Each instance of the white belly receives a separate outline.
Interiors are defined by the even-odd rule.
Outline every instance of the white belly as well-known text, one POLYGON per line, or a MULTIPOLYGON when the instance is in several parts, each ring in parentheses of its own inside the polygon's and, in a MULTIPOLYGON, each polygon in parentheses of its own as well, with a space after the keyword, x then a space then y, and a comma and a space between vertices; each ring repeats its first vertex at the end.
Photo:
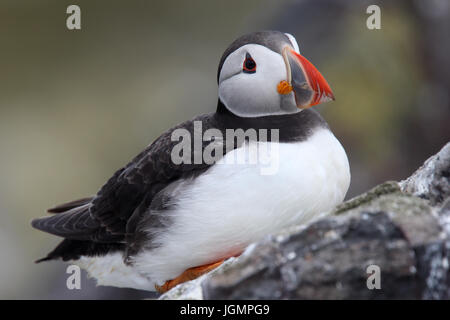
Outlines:
POLYGON ((156 238, 160 246, 150 251, 143 252, 134 258, 136 270, 159 285, 181 274, 185 269, 219 260, 241 252, 251 243, 293 224, 306 224, 318 215, 331 209, 343 200, 349 186, 350 178, 348 159, 342 146, 329 130, 319 129, 307 141, 295 143, 280 143, 277 149, 273 143, 269 149, 266 144, 259 143, 259 152, 263 151, 264 164, 256 163, 248 152, 254 152, 255 148, 241 148, 228 153, 224 158, 224 163, 230 163, 230 157, 244 158, 250 160, 245 164, 216 164, 201 176, 182 183, 176 189, 177 204, 173 210, 164 213, 172 216, 170 228, 156 238))

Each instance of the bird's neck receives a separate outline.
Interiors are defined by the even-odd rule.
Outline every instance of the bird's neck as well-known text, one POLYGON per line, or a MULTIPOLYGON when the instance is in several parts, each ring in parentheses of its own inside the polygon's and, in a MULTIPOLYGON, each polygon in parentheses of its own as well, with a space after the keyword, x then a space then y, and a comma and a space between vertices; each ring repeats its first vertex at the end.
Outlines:
POLYGON ((315 128, 320 127, 327 128, 328 126, 324 119, 316 111, 309 109, 304 110, 301 112, 294 114, 278 115, 255 117, 250 118, 242 117, 236 115, 227 109, 225 105, 219 99, 218 102, 215 117, 222 130, 227 129, 241 129, 245 130, 252 129, 258 130, 262 129, 266 129, 270 130, 275 129, 279 130, 279 137, 281 142, 298 141, 306 139, 312 132, 315 128))
POLYGON ((237 116, 232 113, 232 112, 228 110, 220 99, 220 97, 218 100, 216 112, 218 114, 232 116, 237 116))

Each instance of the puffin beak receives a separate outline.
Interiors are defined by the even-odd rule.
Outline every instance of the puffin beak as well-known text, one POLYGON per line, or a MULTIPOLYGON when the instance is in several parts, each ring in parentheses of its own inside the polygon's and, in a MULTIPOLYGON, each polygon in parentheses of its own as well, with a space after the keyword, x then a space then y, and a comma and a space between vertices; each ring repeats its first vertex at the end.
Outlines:
POLYGON ((317 69, 304 57, 292 49, 292 48, 288 46, 283 49, 282 55, 285 61, 287 72, 287 81, 280 82, 277 89, 280 94, 286 94, 292 91, 294 92, 295 100, 298 108, 302 109, 311 107, 312 106, 335 99, 330 87, 325 79, 317 69))

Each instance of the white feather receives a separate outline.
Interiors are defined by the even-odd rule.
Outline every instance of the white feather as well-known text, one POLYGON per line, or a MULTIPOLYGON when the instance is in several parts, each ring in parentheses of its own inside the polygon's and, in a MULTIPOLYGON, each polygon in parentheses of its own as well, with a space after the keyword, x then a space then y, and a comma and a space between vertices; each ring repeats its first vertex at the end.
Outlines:
POLYGON ((123 256, 119 251, 114 253, 103 256, 86 257, 84 256, 77 260, 69 261, 70 264, 74 264, 87 271, 89 276, 95 278, 97 281, 97 285, 113 286, 117 287, 132 288, 143 290, 154 291, 154 286, 150 280, 136 270, 136 268, 129 266, 124 263, 123 256))

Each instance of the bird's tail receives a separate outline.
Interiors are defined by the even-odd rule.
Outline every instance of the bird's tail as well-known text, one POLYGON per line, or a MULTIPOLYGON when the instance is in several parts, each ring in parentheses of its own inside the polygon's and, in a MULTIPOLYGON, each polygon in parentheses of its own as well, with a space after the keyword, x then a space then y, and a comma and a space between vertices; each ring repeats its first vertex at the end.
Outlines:
POLYGON ((58 205, 47 210, 48 213, 60 213, 65 212, 72 209, 85 205, 89 203, 93 200, 93 197, 87 197, 80 199, 76 200, 62 204, 58 205))
POLYGON ((105 255, 109 253, 119 251, 123 253, 125 249, 124 244, 120 243, 98 243, 90 241, 76 240, 65 239, 59 243, 58 246, 44 257, 35 261, 35 263, 39 263, 45 261, 60 259, 64 261, 73 261, 78 259, 83 256, 100 256, 105 255))
POLYGON ((37 229, 51 234, 69 239, 80 240, 90 240, 93 232, 100 226, 99 222, 90 215, 91 202, 92 198, 86 198, 77 200, 57 206, 48 210, 49 213, 56 213, 56 214, 32 220, 31 225, 37 229))
POLYGON ((60 259, 64 261, 72 260, 76 260, 83 256, 92 256, 103 255, 109 252, 118 250, 123 251, 124 247, 123 243, 117 242, 112 242, 104 243, 95 241, 97 235, 102 231, 100 223, 90 215, 90 208, 92 205, 92 196, 62 204, 47 210, 48 213, 52 213, 52 215, 32 220, 31 225, 37 229, 51 234, 65 238, 54 250, 47 254, 47 256, 36 261, 36 263, 49 260, 60 259))

